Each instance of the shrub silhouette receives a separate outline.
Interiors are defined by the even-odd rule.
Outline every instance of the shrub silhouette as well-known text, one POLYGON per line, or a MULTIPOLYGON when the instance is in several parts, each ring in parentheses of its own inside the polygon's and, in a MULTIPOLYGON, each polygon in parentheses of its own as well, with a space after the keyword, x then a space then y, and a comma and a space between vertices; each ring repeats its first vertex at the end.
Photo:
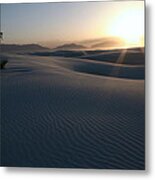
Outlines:
POLYGON ((5 65, 9 62, 6 60, 1 60, 0 63, 0 68, 3 69, 5 68, 5 65))

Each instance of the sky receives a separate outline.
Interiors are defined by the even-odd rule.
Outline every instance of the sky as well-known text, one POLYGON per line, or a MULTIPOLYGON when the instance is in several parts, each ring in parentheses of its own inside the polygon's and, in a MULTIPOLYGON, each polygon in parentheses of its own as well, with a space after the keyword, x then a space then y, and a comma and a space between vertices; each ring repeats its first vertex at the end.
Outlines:
POLYGON ((121 36, 123 31, 124 37, 137 36, 135 32, 143 37, 144 35, 144 1, 112 1, 110 2, 78 2, 70 3, 72 2, 62 3, 47 3, 7 4, 1 4, 1 30, 4 35, 4 43, 14 43, 18 44, 35 43, 43 44, 52 46, 60 42, 73 42, 91 39, 114 36, 121 36), (130 32, 132 28, 136 28, 134 32, 130 32), (122 17, 124 18, 122 21, 122 17))

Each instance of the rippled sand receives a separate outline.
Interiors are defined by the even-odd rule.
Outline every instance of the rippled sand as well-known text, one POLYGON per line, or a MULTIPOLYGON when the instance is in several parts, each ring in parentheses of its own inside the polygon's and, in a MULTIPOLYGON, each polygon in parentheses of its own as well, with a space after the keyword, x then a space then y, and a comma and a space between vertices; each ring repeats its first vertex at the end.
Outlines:
MULTIPOLYGON (((144 79, 144 64, 139 64, 127 63, 123 65, 116 62, 101 61, 89 57, 77 58, 52 57, 21 55, 9 55, 9 62, 5 70, 1 71, 2 117, 2 166, 9 166, 59 167, 68 168, 91 168, 122 169, 145 169, 144 154, 144 134, 145 125, 144 118, 145 114, 144 79)), ((111 58, 112 53, 108 56, 111 58)))

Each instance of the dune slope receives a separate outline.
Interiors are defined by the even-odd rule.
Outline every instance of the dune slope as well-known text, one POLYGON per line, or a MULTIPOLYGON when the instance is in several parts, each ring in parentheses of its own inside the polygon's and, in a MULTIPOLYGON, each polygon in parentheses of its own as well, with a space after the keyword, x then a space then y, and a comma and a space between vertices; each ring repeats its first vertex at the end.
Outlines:
MULTIPOLYGON (((2 165, 7 166, 21 166, 77 168, 136 169, 144 169, 145 165, 144 158, 144 111, 145 107, 144 100, 144 79, 135 79, 136 73, 134 77, 123 78, 118 78, 114 76, 109 77, 104 74, 96 75, 96 73, 86 72, 92 62, 85 59, 78 59, 58 57, 47 57, 16 55, 8 55, 9 61, 7 68, 1 73, 2 113, 2 165), (81 67, 85 70, 81 72, 81 67)), ((100 65, 105 69, 105 64, 100 65)), ((97 65, 95 69, 100 67, 94 62, 97 65)))

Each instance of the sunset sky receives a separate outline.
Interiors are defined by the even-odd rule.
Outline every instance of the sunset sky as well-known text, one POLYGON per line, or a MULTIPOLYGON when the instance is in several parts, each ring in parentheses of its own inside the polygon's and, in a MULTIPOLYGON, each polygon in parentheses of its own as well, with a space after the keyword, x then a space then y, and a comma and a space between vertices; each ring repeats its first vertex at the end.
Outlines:
POLYGON ((126 42, 138 44, 143 46, 144 32, 144 1, 117 1, 113 2, 80 2, 70 3, 44 3, 22 4, 5 4, 1 5, 1 30, 4 34, 4 43, 16 43, 20 44, 31 43, 38 43, 46 45, 53 45, 59 42, 73 42, 91 39, 115 36, 123 38, 126 42))

